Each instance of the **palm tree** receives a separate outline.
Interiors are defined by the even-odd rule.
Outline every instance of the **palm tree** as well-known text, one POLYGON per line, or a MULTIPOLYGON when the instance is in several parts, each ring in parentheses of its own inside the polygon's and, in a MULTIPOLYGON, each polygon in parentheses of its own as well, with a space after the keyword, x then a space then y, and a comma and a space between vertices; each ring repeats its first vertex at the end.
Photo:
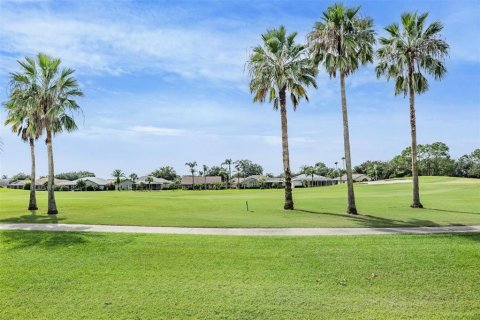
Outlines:
POLYGON ((190 170, 192 177, 192 190, 194 190, 194 173, 196 172, 197 162, 195 161, 192 162, 188 162, 184 164, 190 168, 190 170))
POLYGON ((129 176, 129 178, 133 181, 131 182, 135 183, 138 177, 138 175, 134 173, 131 173, 129 176))
POLYGON ((144 180, 147 182, 148 182, 149 189, 151 192, 151 182, 153 182, 153 177, 149 176, 144 180))
POLYGON ((131 173, 129 176, 129 177, 131 180, 133 184, 132 185, 132 189, 135 190, 136 190, 136 180, 138 179, 138 175, 135 173, 131 173))
POLYGON ((428 82, 422 72, 429 74, 437 80, 441 79, 446 72, 443 59, 448 55, 449 46, 440 36, 443 26, 441 22, 435 21, 425 28, 425 22, 428 12, 417 16, 417 13, 404 13, 401 17, 401 26, 394 23, 385 28, 389 36, 380 38, 381 47, 377 50, 378 62, 376 69, 377 78, 383 75, 389 80, 393 79, 395 83, 395 96, 403 92, 404 98, 408 93, 409 97, 411 135, 411 162, 413 182, 413 197, 412 208, 423 208, 420 200, 418 175, 417 156, 415 102, 415 93, 420 94, 428 91, 428 82))
POLYGON ((53 135, 65 131, 69 132, 78 128, 73 118, 73 112, 79 112, 80 108, 75 100, 75 97, 84 96, 78 84, 73 76, 74 70, 69 68, 59 69, 62 60, 38 53, 35 60, 26 56, 25 61, 18 61, 22 69, 22 72, 12 73, 12 80, 13 90, 18 89, 29 92, 23 99, 23 103, 28 103, 35 107, 40 116, 41 128, 46 130, 46 140, 48 159, 48 214, 58 214, 54 193, 54 165, 52 143, 53 135))
POLYGON ((38 210, 36 198, 36 187, 35 183, 36 177, 35 152, 35 140, 37 140, 41 134, 41 127, 40 118, 34 104, 28 103, 28 99, 23 98, 29 93, 17 88, 10 93, 9 100, 4 104, 8 114, 4 125, 11 125, 12 131, 18 134, 23 141, 29 141, 31 157, 31 176, 30 193, 28 210, 38 210))
POLYGON ((118 191, 120 191, 119 186, 119 185, 121 182, 121 178, 125 177, 125 175, 122 170, 118 169, 116 169, 112 172, 111 176, 115 178, 115 183, 118 191))
POLYGON ((287 109, 287 94, 289 93, 294 111, 302 98, 308 99, 306 87, 311 86, 316 87, 315 79, 317 72, 316 68, 313 68, 309 58, 306 46, 295 43, 296 32, 287 35, 285 27, 281 26, 277 29, 269 30, 261 36, 264 44, 254 47, 247 63, 250 77, 250 91, 253 95, 253 102, 263 102, 267 99, 272 103, 275 110, 280 110, 282 137, 283 163, 285 178, 285 200, 284 209, 290 210, 294 209, 291 180, 288 140, 287 109))
POLYGON ((227 185, 227 188, 230 188, 231 169, 231 166, 233 163, 232 159, 225 159, 225 160, 221 165, 221 166, 226 165, 228 166, 227 185))
POLYGON ((207 188, 207 173, 209 169, 207 165, 203 165, 204 181, 204 190, 208 189, 207 188))
POLYGON ((302 169, 303 173, 307 176, 310 176, 311 178, 311 187, 313 187, 314 183, 314 177, 316 170, 315 172, 315 167, 311 166, 304 166, 302 169))
POLYGON ((357 214, 354 194, 351 159, 347 105, 345 89, 345 78, 357 70, 362 65, 373 62, 373 46, 375 41, 372 18, 362 18, 357 16, 360 7, 350 8, 346 8, 342 5, 335 4, 327 8, 327 12, 323 13, 322 21, 317 22, 312 32, 308 36, 310 46, 313 59, 316 65, 322 65, 331 77, 335 77, 338 71, 340 78, 342 113, 343 117, 344 147, 348 188, 348 203, 347 212, 350 214, 357 214))

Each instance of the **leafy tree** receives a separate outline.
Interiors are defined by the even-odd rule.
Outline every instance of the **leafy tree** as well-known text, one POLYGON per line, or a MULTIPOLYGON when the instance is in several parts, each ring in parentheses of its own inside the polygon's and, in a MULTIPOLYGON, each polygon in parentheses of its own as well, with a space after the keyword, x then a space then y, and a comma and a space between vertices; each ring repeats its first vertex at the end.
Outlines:
POLYGON ((131 173, 129 176, 129 177, 134 184, 138 178, 138 175, 135 173, 131 173))
POLYGON ((369 18, 362 18, 357 15, 359 11, 360 7, 350 8, 345 8, 343 5, 335 4, 329 7, 323 14, 322 21, 316 23, 314 29, 308 36, 314 62, 318 65, 322 65, 331 77, 335 77, 338 72, 340 77, 341 98, 343 121, 345 160, 346 165, 348 190, 348 205, 347 212, 350 214, 357 214, 354 194, 350 147, 347 105, 345 89, 345 78, 354 72, 362 65, 373 62, 373 47, 375 40, 373 26, 373 20, 369 18))
POLYGON ((192 190, 194 190, 195 186, 194 173, 196 172, 197 162, 195 161, 191 162, 184 163, 186 164, 184 165, 188 166, 192 176, 192 190))
POLYGON ((77 189, 81 191, 83 191, 86 187, 86 182, 83 180, 78 180, 76 183, 76 187, 75 185, 76 189, 77 189))
POLYGON ((38 139, 42 132, 40 116, 35 104, 30 100, 28 98, 29 93, 28 88, 20 86, 15 84, 15 75, 12 73, 13 89, 9 95, 9 99, 4 105, 7 111, 7 117, 4 125, 10 125, 12 131, 18 134, 18 135, 24 142, 28 142, 30 146, 31 162, 31 182, 28 186, 30 190, 28 210, 38 210, 36 198, 36 189, 35 180, 36 176, 35 153, 35 141, 38 139))
POLYGON ((250 78, 250 91, 253 95, 254 102, 264 102, 267 98, 276 110, 280 109, 282 137, 283 163, 285 178, 285 200, 284 209, 289 210, 294 209, 291 180, 291 174, 288 141, 287 108, 287 93, 289 93, 294 111, 302 98, 308 99, 306 87, 311 86, 316 87, 315 79, 317 72, 310 62, 306 46, 295 43, 296 32, 287 35, 284 25, 276 29, 268 30, 262 36, 263 44, 255 47, 247 62, 250 78))
POLYGON ((21 180, 31 180, 31 177, 28 175, 22 172, 16 174, 9 179, 11 183, 12 182, 15 182, 21 180))
POLYGON ((213 166, 208 170, 207 175, 210 176, 220 176, 222 177, 222 181, 228 181, 228 173, 226 169, 218 166, 213 166))
POLYGON ((322 176, 327 176, 329 171, 329 168, 325 165, 326 164, 322 162, 318 162, 314 165, 315 173, 316 174, 322 176))
POLYGON ((385 179, 390 177, 389 164, 388 162, 378 161, 372 161, 368 160, 355 167, 354 170, 356 173, 365 174, 371 177, 375 180, 380 180, 385 179))
POLYGON ((423 208, 420 199, 417 160, 416 118, 415 111, 415 94, 420 94, 428 91, 428 82, 422 72, 429 74, 439 81, 446 72, 443 60, 448 53, 449 46, 440 36, 443 26, 438 20, 425 27, 425 22, 429 13, 419 14, 415 13, 402 13, 400 26, 394 23, 385 28, 389 36, 380 38, 381 47, 377 50, 378 62, 376 69, 377 77, 384 75, 388 80, 393 79, 395 83, 395 95, 402 93, 404 96, 409 95, 411 138, 411 158, 413 182, 413 199, 411 207, 416 208, 423 208))
POLYGON ((87 171, 72 171, 74 172, 69 172, 61 173, 54 176, 58 179, 60 179, 72 181, 77 180, 81 178, 90 177, 95 177, 95 175, 93 172, 87 171))
POLYGON ((470 154, 461 156, 455 163, 455 175, 462 177, 480 178, 480 149, 476 149, 470 154))
POLYGON ((116 169, 112 172, 111 176, 115 178, 115 182, 116 188, 119 192, 120 191, 119 184, 121 183, 121 179, 125 177, 125 176, 124 172, 120 169, 116 169))
POLYGON ((262 175, 263 171, 263 169, 261 165, 254 163, 251 160, 245 159, 241 160, 236 161, 236 163, 239 164, 240 169, 241 167, 241 172, 244 177, 246 177, 254 175, 262 175))
POLYGON ((170 166, 163 166, 165 167, 160 167, 160 168, 152 172, 151 175, 157 178, 162 178, 170 181, 174 181, 178 176, 174 168, 170 166))

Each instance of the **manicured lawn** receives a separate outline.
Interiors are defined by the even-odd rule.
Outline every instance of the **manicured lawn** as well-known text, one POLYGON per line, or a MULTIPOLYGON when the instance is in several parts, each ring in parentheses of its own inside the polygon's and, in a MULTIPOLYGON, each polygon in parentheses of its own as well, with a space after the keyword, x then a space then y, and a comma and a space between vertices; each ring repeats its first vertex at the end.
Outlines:
POLYGON ((0 222, 44 222, 129 225, 164 226, 223 227, 358 227, 464 225, 480 225, 480 180, 440 177, 421 177, 421 191, 422 201, 426 209, 420 210, 410 208, 411 196, 411 184, 373 185, 355 185, 357 203, 361 216, 355 217, 345 215, 346 201, 346 185, 318 188, 294 189, 294 198, 297 210, 289 212, 283 210, 283 190, 160 191, 142 192, 57 192, 56 196, 60 214, 54 218, 46 216, 46 192, 38 192, 39 204, 40 209, 37 214, 32 214, 26 210, 28 203, 28 191, 0 189, 0 222), (249 204, 250 212, 246 211, 246 200, 249 204))
POLYGON ((399 235, 343 237, 232 237, 160 235, 69 233, 4 231, 0 235, 0 319, 211 319, 476 319, 480 319, 480 234, 450 235, 399 235))

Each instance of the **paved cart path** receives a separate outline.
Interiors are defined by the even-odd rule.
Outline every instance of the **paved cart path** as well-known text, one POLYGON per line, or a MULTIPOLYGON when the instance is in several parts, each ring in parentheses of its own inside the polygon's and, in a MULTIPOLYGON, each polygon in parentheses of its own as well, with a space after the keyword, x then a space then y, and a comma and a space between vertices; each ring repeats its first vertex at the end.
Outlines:
POLYGON ((480 226, 459 226, 437 227, 396 227, 374 228, 200 228, 178 227, 157 227, 135 226, 92 225, 76 224, 52 224, 20 223, 10 223, 8 224, 0 224, 0 230, 25 230, 48 231, 65 231, 88 232, 138 233, 171 234, 204 235, 254 236, 317 236, 340 235, 365 235, 388 234, 420 234, 453 233, 480 232, 480 226))

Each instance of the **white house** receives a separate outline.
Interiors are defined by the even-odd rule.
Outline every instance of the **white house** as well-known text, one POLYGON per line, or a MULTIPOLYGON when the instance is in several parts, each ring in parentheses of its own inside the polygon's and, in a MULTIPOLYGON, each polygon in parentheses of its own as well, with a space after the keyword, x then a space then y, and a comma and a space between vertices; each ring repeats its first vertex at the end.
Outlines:
MULTIPOLYGON (((145 188, 149 188, 151 190, 159 190, 168 189, 173 182, 162 178, 158 178, 151 176, 143 176, 136 179, 134 184, 137 189, 140 184, 146 185, 145 186, 145 188), (152 181, 147 181, 147 178, 151 178, 152 181)), ((132 190, 130 189, 124 189, 127 190, 132 190)))
MULTIPOLYGON (((352 173, 353 182, 367 182, 372 180, 372 178, 365 174, 352 173)), ((345 183, 347 182, 347 178, 346 174, 342 176, 334 178, 334 180, 338 181, 338 183, 345 183)))
POLYGON ((338 184, 336 180, 322 176, 318 175, 308 175, 303 174, 293 177, 292 179, 292 186, 295 187, 304 187, 305 185, 310 187, 327 186, 338 184))

